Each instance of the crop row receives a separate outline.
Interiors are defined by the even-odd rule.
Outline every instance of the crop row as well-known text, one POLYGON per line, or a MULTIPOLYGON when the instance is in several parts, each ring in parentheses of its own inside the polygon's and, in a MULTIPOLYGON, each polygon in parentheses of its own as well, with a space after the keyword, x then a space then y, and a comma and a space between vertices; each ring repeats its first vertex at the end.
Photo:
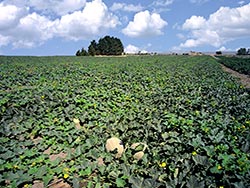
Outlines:
POLYGON ((239 57, 231 57, 219 56, 221 57, 217 57, 219 58, 219 62, 228 67, 229 68, 233 69, 234 70, 243 74, 250 75, 250 58, 248 57, 249 58, 239 57))
POLYGON ((139 57, 104 57, 100 58, 84 57, 0 57, 0 106, 0 143, 0 185, 6 187, 31 187, 38 180, 48 187, 56 179, 60 179, 74 187, 220 187, 250 187, 250 155, 249 151, 250 137, 250 102, 249 91, 237 83, 235 79, 222 71, 219 64, 210 57, 158 56, 150 57, 139 57), (105 146, 106 140, 114 136, 122 140, 126 149, 121 158, 116 158, 114 154, 106 151, 105 146), (145 143, 147 147, 141 160, 133 159, 134 151, 128 146, 138 142, 145 143), (74 124, 75 119, 79 120, 79 125, 74 124))

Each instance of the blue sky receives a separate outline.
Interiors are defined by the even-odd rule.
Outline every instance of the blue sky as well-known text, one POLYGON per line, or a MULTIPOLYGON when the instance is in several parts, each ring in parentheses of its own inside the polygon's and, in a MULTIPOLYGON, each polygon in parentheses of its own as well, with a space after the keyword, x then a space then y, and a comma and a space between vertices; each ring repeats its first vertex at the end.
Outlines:
POLYGON ((222 51, 235 51, 241 47, 250 48, 250 0, 151 0, 153 1, 146 0, 142 1, 136 0, 119 1, 107 0, 94 0, 90 1, 84 0, 2 0, 0 3, 0 55, 74 55, 77 50, 84 47, 86 50, 91 40, 97 40, 101 37, 108 35, 117 37, 122 40, 126 52, 136 52, 140 51, 155 52, 174 52, 201 51, 203 52, 221 50, 222 51))

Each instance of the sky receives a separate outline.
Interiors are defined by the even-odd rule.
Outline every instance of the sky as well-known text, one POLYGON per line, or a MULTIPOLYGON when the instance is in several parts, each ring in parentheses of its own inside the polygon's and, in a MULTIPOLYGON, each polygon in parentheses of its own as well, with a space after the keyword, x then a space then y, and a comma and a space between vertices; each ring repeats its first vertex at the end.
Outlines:
POLYGON ((139 51, 163 53, 197 51, 203 52, 226 51, 235 51, 241 47, 250 48, 250 0, 150 0, 122 0, 45 0, 0 0, 0 55, 35 55, 39 56, 64 55, 75 55, 76 51, 84 47, 86 50, 92 40, 97 40, 107 35, 120 38, 124 46, 125 52, 131 53, 135 53, 139 51))

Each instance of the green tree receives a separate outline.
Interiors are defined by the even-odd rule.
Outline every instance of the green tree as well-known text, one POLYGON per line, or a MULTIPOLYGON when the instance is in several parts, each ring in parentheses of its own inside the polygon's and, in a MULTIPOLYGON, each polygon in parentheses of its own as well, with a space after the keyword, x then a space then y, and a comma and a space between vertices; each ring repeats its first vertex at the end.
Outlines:
POLYGON ((83 47, 82 49, 77 51, 76 54, 77 56, 81 56, 92 55, 90 56, 99 55, 122 55, 123 51, 124 53, 124 48, 122 43, 121 40, 115 37, 105 36, 104 38, 100 38, 98 42, 98 44, 95 40, 91 41, 91 42, 88 48, 88 53, 83 47))
POLYGON ((80 54, 80 56, 88 56, 88 52, 83 48, 82 47, 80 54))
POLYGON ((77 51, 76 54, 76 56, 88 56, 88 52, 83 48, 82 49, 77 51))
POLYGON ((92 56, 97 55, 99 54, 98 50, 98 46, 95 40, 91 41, 91 42, 88 48, 88 54, 92 56))
POLYGON ((216 55, 222 55, 222 52, 220 51, 216 51, 216 55))
POLYGON ((103 38, 99 39, 98 44, 98 50, 99 50, 101 55, 121 55, 123 53, 124 49, 123 45, 120 39, 114 37, 106 36, 103 38))
POLYGON ((237 51, 237 55, 247 55, 247 51, 246 48, 241 48, 237 51))
POLYGON ((81 53, 79 49, 76 53, 76 56, 81 56, 81 53))

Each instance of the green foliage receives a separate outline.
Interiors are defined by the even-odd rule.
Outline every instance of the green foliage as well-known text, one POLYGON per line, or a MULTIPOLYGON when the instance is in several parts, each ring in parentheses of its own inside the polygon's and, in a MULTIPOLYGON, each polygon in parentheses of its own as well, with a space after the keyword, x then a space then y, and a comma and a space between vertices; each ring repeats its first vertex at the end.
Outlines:
POLYGON ((98 49, 98 45, 94 39, 92 42, 91 40, 90 46, 89 44, 88 51, 89 55, 93 56, 97 55, 101 54, 100 53, 98 49))
POLYGON ((83 49, 80 52, 79 49, 76 53, 76 56, 84 56, 89 55, 93 56, 98 55, 122 55, 123 51, 124 53, 124 48, 122 43, 121 40, 115 37, 105 36, 104 38, 100 38, 98 42, 98 44, 95 40, 91 41, 91 42, 88 48, 88 52, 83 49))
POLYGON ((222 55, 222 52, 220 51, 216 51, 216 55, 222 55))
POLYGON ((250 181, 250 143, 250 102, 249 91, 239 85, 234 78, 222 71, 219 64, 212 57, 203 56, 199 57, 183 56, 140 56, 122 58, 104 57, 100 58, 86 57, 0 57, 0 125, 0 187, 22 187, 27 184, 31 186, 34 180, 42 180, 46 186, 52 181, 54 177, 61 178, 73 186, 94 187, 217 187, 250 187, 250 181), (123 156, 117 160, 114 154, 105 151, 105 141, 112 136, 118 136, 127 148, 123 156), (136 142, 146 143, 148 147, 141 161, 134 160, 133 155, 135 151, 127 147, 136 142), (79 119, 81 128, 75 127, 74 118, 79 119), (65 157, 50 160, 59 154, 65 157))
POLYGON ((237 51, 237 55, 250 55, 250 49, 247 50, 246 48, 241 48, 237 51))
POLYGON ((245 74, 250 75, 250 58, 233 57, 219 56, 221 57, 217 57, 219 58, 219 62, 228 67, 238 72, 245 74))
POLYGON ((124 50, 123 45, 120 39, 114 37, 106 36, 103 38, 99 39, 97 46, 98 46, 98 49, 101 55, 120 55, 122 54, 124 50))
POLYGON ((83 48, 82 47, 81 52, 79 49, 76 53, 76 56, 88 56, 88 52, 83 48))

